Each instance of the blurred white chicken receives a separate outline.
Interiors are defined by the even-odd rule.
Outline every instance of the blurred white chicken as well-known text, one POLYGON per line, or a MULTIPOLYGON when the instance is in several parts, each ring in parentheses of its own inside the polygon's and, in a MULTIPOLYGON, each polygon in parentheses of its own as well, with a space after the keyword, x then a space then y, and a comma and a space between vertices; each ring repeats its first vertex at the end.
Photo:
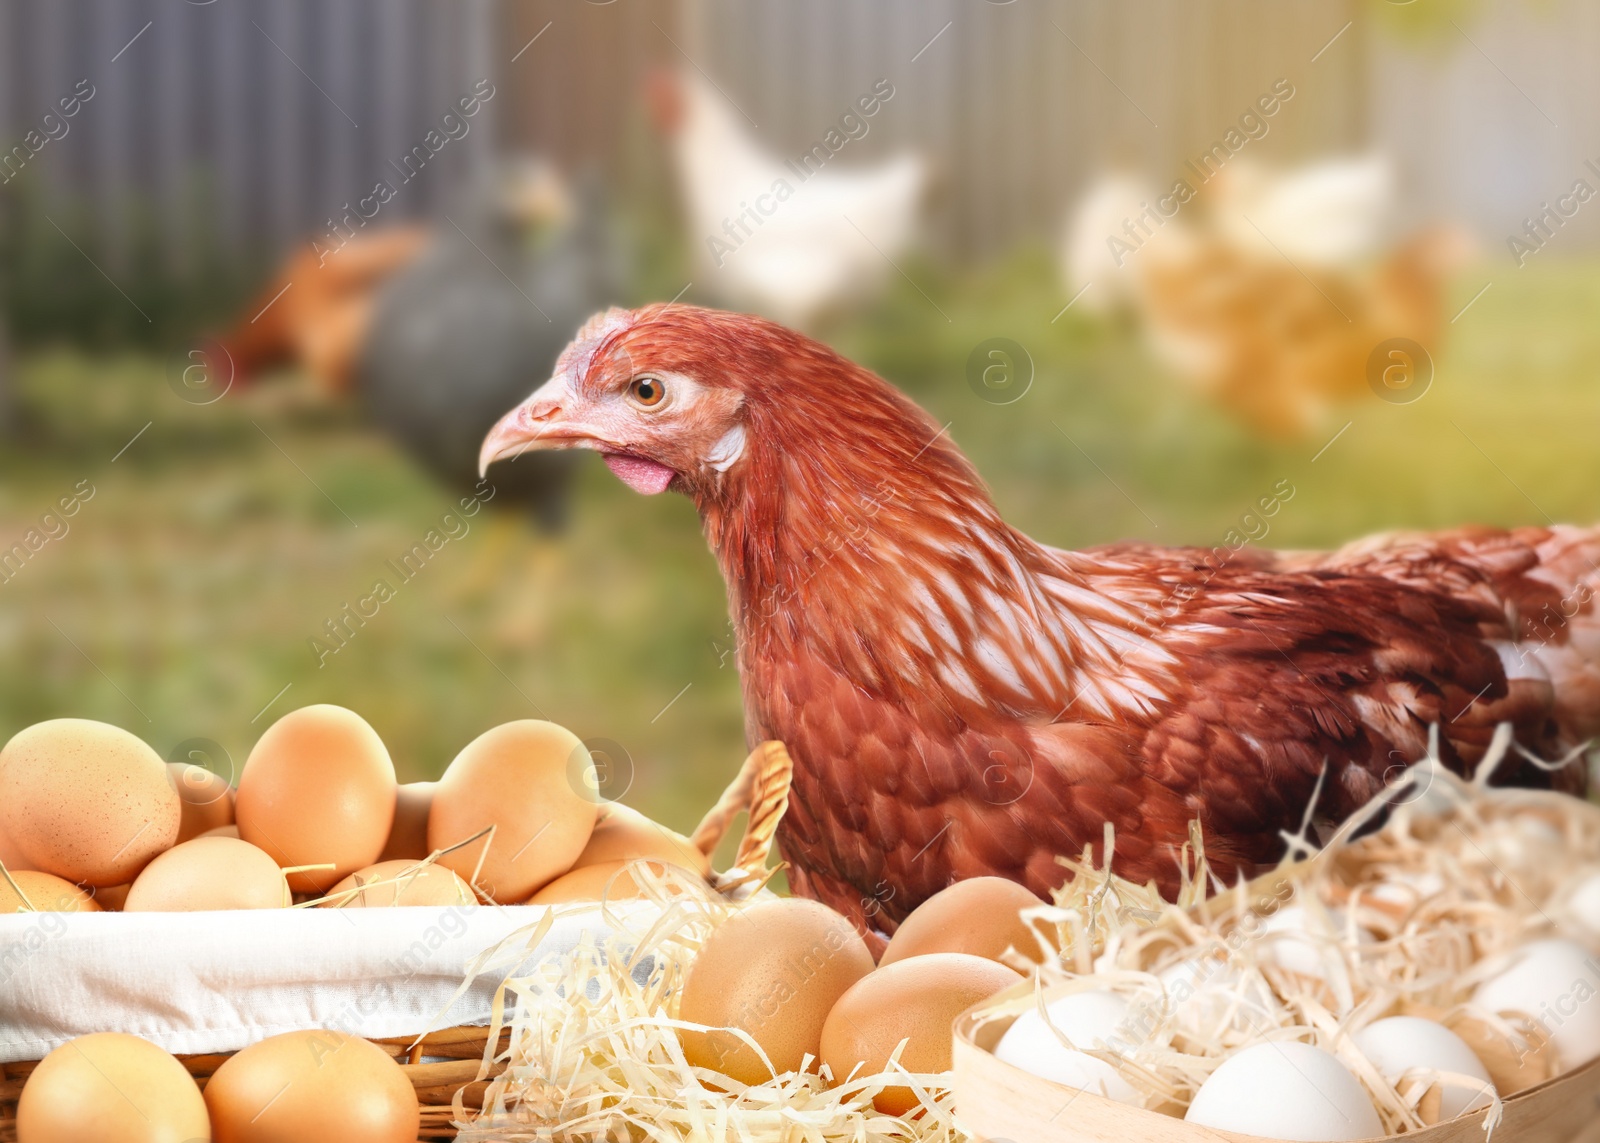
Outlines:
POLYGON ((1442 328, 1440 313, 1445 283, 1471 252, 1465 236, 1452 227, 1432 227, 1396 243, 1389 237, 1394 190, 1389 166, 1379 157, 1327 161, 1282 173, 1237 158, 1198 188, 1160 190, 1128 173, 1107 174, 1089 189, 1071 214, 1060 258, 1067 291, 1091 312, 1136 311, 1152 351, 1185 383, 1269 435, 1291 436, 1311 431, 1332 406, 1367 391, 1367 356, 1385 339, 1404 336, 1435 352, 1442 328))
POLYGON ((1140 264, 1152 248, 1158 257, 1195 253, 1195 243, 1207 237, 1227 241, 1240 250, 1318 267, 1352 267, 1379 252, 1392 212, 1393 178, 1389 163, 1380 155, 1322 161, 1287 171, 1278 171, 1243 157, 1235 159, 1206 182, 1183 193, 1163 192, 1147 179, 1124 170, 1111 171, 1096 179, 1071 211, 1060 256, 1068 297, 1083 293, 1081 307, 1104 315, 1122 306, 1138 306, 1140 264))
POLYGON ((1278 253, 1297 263, 1320 267, 1350 267, 1378 254, 1392 219, 1394 186, 1391 166, 1381 155, 1333 159, 1282 172, 1241 157, 1222 169, 1203 190, 1218 229, 1246 249, 1253 248, 1264 254, 1278 253))
POLYGON ((670 133, 698 260, 697 276, 733 304, 749 307, 790 326, 808 327, 826 310, 877 287, 916 235, 918 207, 927 180, 922 158, 906 153, 869 169, 833 166, 837 159, 809 173, 769 152, 752 135, 725 97, 696 73, 659 78, 651 94, 659 122, 670 133))

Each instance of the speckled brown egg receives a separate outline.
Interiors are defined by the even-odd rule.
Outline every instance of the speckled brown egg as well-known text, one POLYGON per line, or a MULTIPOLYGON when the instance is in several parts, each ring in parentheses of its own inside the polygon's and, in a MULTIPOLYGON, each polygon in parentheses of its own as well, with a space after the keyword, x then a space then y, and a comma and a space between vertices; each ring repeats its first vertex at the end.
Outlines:
MULTIPOLYGON (((849 920, 816 901, 793 898, 760 901, 742 908, 711 933, 688 970, 680 997, 680 1018, 715 1029, 739 1028, 761 1045, 778 1074, 799 1070, 806 1055, 818 1056, 824 1023, 838 998, 874 969, 871 954, 849 920)), ((679 1033, 687 1062, 749 1084, 763 1083, 772 1076, 755 1051, 726 1031, 679 1033)))
POLYGON ((420 1108, 413 1085, 393 1058, 369 1041, 332 1031, 316 1030, 275 1035, 243 1049, 221 1065, 207 1084, 204 1095, 216 1143, 415 1143, 420 1129, 420 1108))
MULTIPOLYGON (((948 1072, 952 1065, 953 1020, 967 1008, 1021 981, 1019 973, 986 958, 962 953, 932 953, 908 958, 875 970, 843 994, 828 1015, 820 1036, 820 1055, 837 1084, 844 1082, 854 1070, 858 1078, 883 1071, 900 1040, 908 1040, 899 1062, 911 1073, 948 1072)), ((873 1099, 878 1111, 903 1116, 918 1105, 910 1087, 888 1087, 873 1099)))
MULTIPOLYGON (((632 861, 614 861, 575 869, 547 884, 529 898, 527 905, 546 905, 585 901, 618 901, 639 899, 643 892, 629 869, 632 861)), ((674 868, 678 877, 693 880, 702 878, 698 873, 679 866, 674 868)), ((647 860, 647 865, 659 876, 666 872, 666 864, 647 860)))
POLYGON ((234 793, 227 780, 203 767, 187 763, 167 763, 168 774, 181 800, 181 818, 178 842, 185 842, 214 829, 234 823, 234 793))
POLYGON ((388 839, 380 856, 380 861, 403 859, 419 860, 430 855, 427 838, 428 822, 437 782, 414 782, 398 786, 395 815, 388 839))
POLYGON ((376 862, 389 835, 395 812, 397 785, 390 755, 376 731, 356 713, 334 705, 312 705, 288 713, 268 728, 252 750, 240 774, 235 813, 241 839, 261 848, 284 868, 331 864, 332 868, 289 872, 289 884, 294 891, 322 893, 351 873, 376 862))
POLYGON ((470 887, 455 873, 436 864, 423 865, 413 859, 399 859, 379 863, 357 872, 342 881, 329 892, 329 900, 318 907, 356 908, 476 905, 477 899, 470 887))
POLYGON ((30 869, 30 865, 19 849, 7 838, 3 831, 0 831, 0 865, 13 872, 30 869))
POLYGON ((685 837, 654 821, 638 811, 618 802, 601 803, 593 831, 586 846, 573 865, 573 869, 643 858, 654 858, 697 871, 703 876, 710 873, 710 859, 685 837))
POLYGON ((455 845, 492 825, 496 833, 440 857, 440 862, 471 882, 481 857, 483 866, 474 887, 491 899, 504 903, 522 900, 572 867, 592 833, 598 808, 593 796, 593 762, 578 736, 552 722, 523 720, 500 725, 469 743, 452 762, 435 790, 429 822, 428 843, 431 852, 455 845))
POLYGON ((4 878, 0 878, 0 914, 11 914, 20 910, 43 912, 102 912, 102 906, 89 891, 53 875, 35 871, 18 871, 11 874, 11 881, 15 881, 16 889, 4 878))
POLYGON ((99 888, 94 891, 94 901, 103 911, 121 911, 126 901, 127 894, 131 891, 131 883, 126 885, 99 888))
POLYGON ((285 908, 291 903, 285 876, 272 857, 257 847, 241 840, 223 837, 201 837, 181 844, 154 859, 134 882, 123 904, 123 912, 195 911, 285 908))
POLYGON ((1035 961, 1039 959, 1039 943, 1019 917, 1021 909, 1036 907, 1045 903, 1022 885, 1004 878, 985 876, 959 881, 928 898, 901 922, 879 961, 881 967, 909 957, 934 952, 962 952, 998 961, 1008 948, 1014 948, 1035 961))
POLYGON ((32 867, 87 886, 109 886, 129 882, 152 858, 176 842, 181 816, 180 799, 168 780, 164 762, 145 742, 121 728, 91 720, 59 719, 36 724, 16 734, 0 752, 0 828, 32 867))
POLYGON ((77 1038, 51 1051, 29 1076, 18 1101, 15 1127, 19 1143, 205 1143, 212 1138, 205 1101, 187 1069, 169 1053, 138 1036, 101 1032, 77 1038))

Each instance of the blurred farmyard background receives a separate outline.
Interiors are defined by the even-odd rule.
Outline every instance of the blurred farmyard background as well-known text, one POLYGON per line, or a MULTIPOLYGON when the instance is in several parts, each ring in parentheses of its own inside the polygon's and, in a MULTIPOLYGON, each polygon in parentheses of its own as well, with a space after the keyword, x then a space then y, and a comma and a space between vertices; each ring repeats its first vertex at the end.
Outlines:
POLYGON ((806 330, 884 374, 929 408, 983 472, 1012 523, 1062 547, 1129 538, 1210 548, 1330 546, 1380 528, 1600 518, 1600 202, 1600 14, 1561 0, 956 2, 680 3, 0 0, 0 278, 6 346, 0 380, 0 736, 50 716, 103 718, 230 775, 274 717, 312 701, 351 706, 380 730, 405 781, 434 777, 472 736, 509 718, 548 716, 595 743, 607 764, 607 790, 680 829, 694 824, 745 754, 736 666, 722 585, 687 500, 634 496, 593 457, 527 457, 478 485, 472 461, 486 425, 538 384, 581 319, 605 305, 674 299, 762 312, 806 330))

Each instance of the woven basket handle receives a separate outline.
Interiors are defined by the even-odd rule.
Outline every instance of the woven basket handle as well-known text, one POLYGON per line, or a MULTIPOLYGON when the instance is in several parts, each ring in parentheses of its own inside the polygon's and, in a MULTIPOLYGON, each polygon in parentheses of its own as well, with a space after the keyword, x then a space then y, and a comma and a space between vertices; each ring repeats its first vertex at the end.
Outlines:
POLYGON ((692 834, 692 843, 702 852, 710 856, 723 840, 739 811, 749 811, 746 829, 735 859, 735 869, 755 873, 765 869, 779 824, 787 808, 793 768, 793 763, 783 743, 775 740, 761 743, 748 756, 738 774, 692 834))

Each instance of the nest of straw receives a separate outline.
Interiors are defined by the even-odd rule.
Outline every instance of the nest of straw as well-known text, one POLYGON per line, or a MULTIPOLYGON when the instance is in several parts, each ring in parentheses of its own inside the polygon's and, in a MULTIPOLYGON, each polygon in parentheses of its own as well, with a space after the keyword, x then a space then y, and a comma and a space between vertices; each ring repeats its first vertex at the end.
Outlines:
MULTIPOLYGON (((705 938, 738 907, 727 897, 669 868, 637 864, 627 870, 644 891, 645 901, 569 908, 598 910, 610 934, 602 938, 589 933, 577 949, 505 982, 496 1000, 490 1037, 509 1029, 507 1045, 494 1063, 505 1068, 486 1092, 481 1112, 471 1117, 458 1099, 461 1141, 545 1141, 554 1137, 587 1143, 652 1140, 662 1143, 790 1140, 808 1143, 954 1143, 967 1137, 957 1129, 944 1075, 914 1075, 898 1068, 833 1087, 813 1067, 752 1086, 686 1062, 678 1032, 707 1030, 678 1017, 677 1001, 684 975, 705 938), (924 1097, 921 1109, 912 1117, 897 1118, 874 1111, 871 1098, 885 1087, 910 1085, 924 1097)), ((561 913, 551 913, 535 930, 487 952, 476 970, 515 967, 561 913)))
POLYGON ((1335 1055, 1366 1087, 1388 1134, 1404 1134, 1436 1123, 1440 1085, 1482 1087, 1479 1080, 1414 1068, 1395 1086, 1356 1047, 1351 1034, 1391 1014, 1424 1016, 1450 1026, 1479 1054, 1500 1091, 1479 1114, 1488 1133, 1501 1121, 1503 1098, 1557 1075, 1554 1051, 1540 1028, 1466 1010, 1473 988, 1501 968, 1512 949, 1563 928, 1564 890, 1600 862, 1600 807, 1551 791, 1489 787, 1489 778, 1513 747, 1505 726, 1475 777, 1465 782, 1443 767, 1434 751, 1318 848, 1301 834, 1288 838, 1290 858, 1272 874, 1229 888, 1211 876, 1197 830, 1184 856, 1184 888, 1176 904, 1110 874, 1108 862, 1066 861, 1074 876, 1055 895, 1055 903, 1029 912, 1036 924, 1055 928, 1065 952, 1034 970, 1031 991, 987 1006, 978 1021, 1002 1020, 1074 991, 1110 990, 1129 1001, 1131 1015, 1116 1044, 1090 1049, 1138 1090, 1146 1108, 1181 1117, 1201 1085, 1231 1051, 1255 1043, 1296 1039, 1335 1055), (1292 909, 1295 924, 1274 925, 1292 909))

